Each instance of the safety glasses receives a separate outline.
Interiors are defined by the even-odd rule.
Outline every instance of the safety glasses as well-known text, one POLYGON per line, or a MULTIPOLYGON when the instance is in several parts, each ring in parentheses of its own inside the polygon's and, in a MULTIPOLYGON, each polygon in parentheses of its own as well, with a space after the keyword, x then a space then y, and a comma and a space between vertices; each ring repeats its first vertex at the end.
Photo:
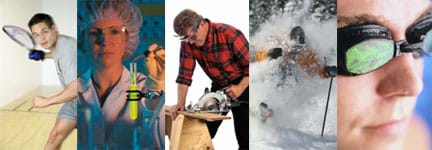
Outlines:
POLYGON ((120 40, 124 38, 121 38, 127 31, 125 26, 110 26, 112 27, 104 28, 91 28, 89 31, 90 41, 91 39, 92 43, 101 43, 104 41, 101 39, 108 38, 114 40, 120 40))
POLYGON ((52 30, 51 28, 45 28, 43 29, 42 29, 40 33, 33 32, 32 35, 33 38, 36 39, 37 39, 43 36, 44 37, 48 36, 47 35, 51 34, 52 30))
POLYGON ((197 38, 196 34, 200 24, 203 18, 199 15, 195 20, 192 26, 192 28, 191 32, 190 32, 185 35, 173 35, 178 38, 179 38, 179 40, 187 42, 189 41, 193 41, 197 39, 197 38))
POLYGON ((338 75, 349 76, 353 76, 365 74, 373 71, 383 66, 395 57, 399 56, 403 53, 412 53, 415 59, 431 53, 432 49, 432 12, 409 27, 406 32, 406 40, 394 42, 392 38, 391 32, 386 28, 382 26, 373 24, 354 25, 340 28, 338 28, 338 75))

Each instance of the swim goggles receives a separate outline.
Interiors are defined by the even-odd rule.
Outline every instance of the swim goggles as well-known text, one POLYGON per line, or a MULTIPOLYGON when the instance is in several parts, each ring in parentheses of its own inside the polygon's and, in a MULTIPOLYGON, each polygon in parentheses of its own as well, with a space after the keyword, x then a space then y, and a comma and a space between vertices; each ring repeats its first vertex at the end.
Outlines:
POLYGON ((412 53, 415 58, 419 58, 425 55, 431 55, 432 49, 432 12, 427 15, 407 28, 405 35, 407 40, 397 41, 395 42, 392 38, 391 32, 386 28, 380 25, 372 24, 351 25, 346 27, 338 28, 337 34, 338 38, 337 43, 338 43, 337 64, 338 75, 349 76, 355 76, 365 74, 373 71, 383 66, 392 59, 404 53, 412 53))

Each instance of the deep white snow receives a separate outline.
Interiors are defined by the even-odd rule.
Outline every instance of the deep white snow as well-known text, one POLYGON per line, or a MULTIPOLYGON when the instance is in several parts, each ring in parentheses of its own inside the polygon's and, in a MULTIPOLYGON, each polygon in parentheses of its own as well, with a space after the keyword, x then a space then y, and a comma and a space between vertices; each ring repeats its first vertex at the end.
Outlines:
MULTIPOLYGON (((336 79, 333 80, 332 88, 325 129, 324 136, 320 137, 330 80, 331 79, 322 79, 317 76, 311 77, 297 67, 293 76, 288 76, 281 86, 277 86, 281 78, 281 74, 279 71, 279 65, 282 61, 281 57, 275 60, 269 60, 262 62, 255 62, 250 64, 250 147, 254 149, 294 149, 298 150, 329 149, 336 149, 336 132, 337 128, 336 123, 336 79), (259 114, 259 104, 262 102, 268 103, 269 108, 273 109, 273 116, 264 122, 259 114), (298 78, 298 82, 295 81, 294 76, 298 78)), ((282 44, 287 41, 286 37, 294 26, 300 25, 305 30, 307 47, 314 49, 319 56, 321 63, 324 63, 324 56, 329 60, 328 64, 335 65, 336 55, 336 19, 320 22, 314 20, 306 17, 305 12, 302 13, 281 15, 272 17, 258 29, 254 36, 250 38, 251 47, 251 51, 255 51, 261 49, 268 49, 274 47, 284 47, 282 44)))

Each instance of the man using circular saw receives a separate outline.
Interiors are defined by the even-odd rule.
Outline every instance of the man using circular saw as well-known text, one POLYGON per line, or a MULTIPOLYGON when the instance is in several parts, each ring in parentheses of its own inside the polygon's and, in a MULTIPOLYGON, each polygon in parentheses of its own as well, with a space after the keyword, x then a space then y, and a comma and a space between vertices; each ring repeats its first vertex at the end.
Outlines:
MULTIPOLYGON (((249 95, 248 91, 249 83, 249 44, 246 38, 241 31, 227 24, 210 22, 210 20, 201 16, 194 11, 189 9, 185 9, 178 14, 174 20, 174 29, 181 41, 180 56, 180 64, 179 73, 176 81, 178 84, 178 95, 177 110, 185 110, 185 102, 188 89, 192 82, 192 76, 197 62, 212 81, 212 92, 223 90, 226 95, 232 100, 242 102, 240 106, 231 108, 233 113, 236 136, 239 145, 239 149, 248 149, 249 141, 249 134, 248 107, 249 95)), ((207 123, 211 137, 214 137, 222 121, 216 121, 207 123)), ((223 115, 227 115, 226 111, 223 115)))

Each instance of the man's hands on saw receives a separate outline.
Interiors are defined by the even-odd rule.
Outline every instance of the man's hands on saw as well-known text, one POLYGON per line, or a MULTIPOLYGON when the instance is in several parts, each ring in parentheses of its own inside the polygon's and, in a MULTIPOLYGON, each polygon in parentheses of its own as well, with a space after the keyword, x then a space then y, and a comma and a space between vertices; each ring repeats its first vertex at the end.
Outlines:
POLYGON ((243 86, 239 84, 240 85, 232 85, 224 90, 224 91, 230 99, 236 101, 239 96, 243 93, 246 87, 243 87, 243 86))
POLYGON ((165 106, 165 113, 169 115, 173 120, 175 119, 177 115, 177 111, 184 111, 185 109, 185 105, 174 105, 172 106, 165 106))
POLYGON ((241 96, 244 91, 249 85, 249 77, 247 76, 245 77, 243 77, 239 84, 235 85, 233 84, 228 87, 224 89, 225 94, 232 100, 237 101, 237 98, 241 96))

